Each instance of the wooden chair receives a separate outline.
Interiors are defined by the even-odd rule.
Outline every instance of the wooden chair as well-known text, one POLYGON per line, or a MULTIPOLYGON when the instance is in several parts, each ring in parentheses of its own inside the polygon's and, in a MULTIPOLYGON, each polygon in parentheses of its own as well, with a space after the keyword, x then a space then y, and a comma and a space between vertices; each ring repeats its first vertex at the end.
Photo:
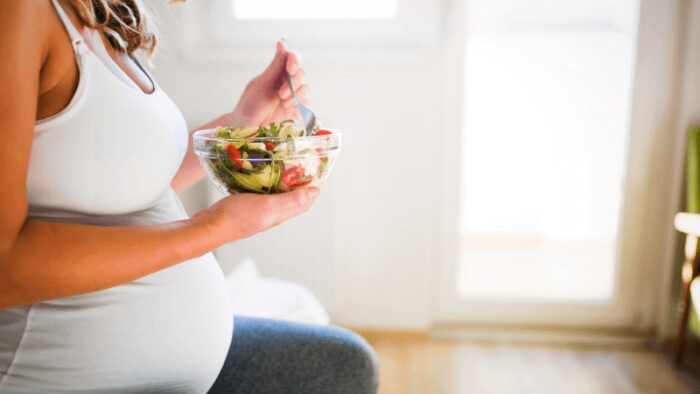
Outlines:
MULTIPOLYGON (((690 128, 687 136, 685 176, 686 180, 686 212, 677 214, 675 218, 675 226, 678 231, 686 234, 685 251, 685 260, 681 269, 682 289, 681 298, 678 306, 679 320, 675 342, 673 348, 673 358, 677 366, 681 363, 689 325, 696 336, 700 336, 700 323, 697 318, 697 314, 691 310, 693 302, 691 282, 700 274, 700 243, 698 239, 700 235, 700 126, 690 128)), ((700 294, 694 302, 700 304, 700 294)), ((694 288, 698 289, 699 280, 694 288)))
MULTIPOLYGON (((681 298, 679 302, 678 309, 680 315, 678 327, 673 349, 673 357, 675 365, 679 365, 682 361, 692 304, 693 299, 691 289, 691 283, 700 273, 700 242, 697 241, 700 236, 700 214, 686 213, 678 213, 675 218, 675 226, 677 230, 687 235, 685 245, 685 260, 682 266, 681 274, 682 284, 681 298)), ((700 298, 695 301, 700 303, 700 298)))

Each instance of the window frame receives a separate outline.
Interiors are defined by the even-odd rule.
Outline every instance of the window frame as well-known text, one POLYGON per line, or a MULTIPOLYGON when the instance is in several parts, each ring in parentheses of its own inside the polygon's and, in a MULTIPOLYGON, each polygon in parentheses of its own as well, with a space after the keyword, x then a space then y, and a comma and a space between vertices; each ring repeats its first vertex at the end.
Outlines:
POLYGON ((399 0, 398 16, 393 19, 321 19, 317 20, 251 19, 235 19, 232 0, 209 0, 205 2, 193 2, 187 17, 185 41, 186 49, 201 48, 225 50, 235 53, 248 53, 252 49, 269 47, 270 43, 283 38, 297 47, 310 47, 324 49, 340 47, 358 49, 368 48, 373 49, 391 47, 401 47, 414 48, 434 45, 438 42, 439 32, 439 12, 433 4, 416 0, 399 0))

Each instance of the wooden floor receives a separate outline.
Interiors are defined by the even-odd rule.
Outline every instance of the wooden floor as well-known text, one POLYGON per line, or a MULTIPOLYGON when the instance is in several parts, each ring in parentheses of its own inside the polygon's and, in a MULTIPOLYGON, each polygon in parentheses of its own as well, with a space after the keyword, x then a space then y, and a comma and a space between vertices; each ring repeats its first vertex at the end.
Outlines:
POLYGON ((491 342, 462 342, 434 340, 420 334, 380 333, 362 332, 364 336, 372 343, 378 353, 381 365, 380 394, 438 394, 543 393, 700 393, 700 381, 688 374, 674 370, 666 356, 658 352, 640 348, 619 349, 557 345, 539 345, 491 342))

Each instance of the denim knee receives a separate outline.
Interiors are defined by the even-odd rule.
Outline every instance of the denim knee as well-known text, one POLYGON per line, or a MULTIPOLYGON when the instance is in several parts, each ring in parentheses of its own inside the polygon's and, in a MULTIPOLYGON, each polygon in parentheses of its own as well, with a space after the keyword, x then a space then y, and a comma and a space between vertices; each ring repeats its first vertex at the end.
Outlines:
POLYGON ((352 371, 351 375, 353 387, 350 392, 355 393, 369 393, 373 394, 377 392, 379 380, 379 364, 377 356, 374 350, 368 342, 361 336, 349 330, 342 328, 334 328, 340 340, 340 345, 335 349, 338 359, 344 360, 345 367, 345 371, 352 371))

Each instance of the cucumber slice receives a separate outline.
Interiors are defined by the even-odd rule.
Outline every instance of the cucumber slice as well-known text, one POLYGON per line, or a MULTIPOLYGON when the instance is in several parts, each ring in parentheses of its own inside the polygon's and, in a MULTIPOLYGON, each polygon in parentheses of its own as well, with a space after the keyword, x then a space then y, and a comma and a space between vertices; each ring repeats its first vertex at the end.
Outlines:
POLYGON ((264 143, 260 142, 249 142, 246 144, 248 149, 253 150, 267 151, 264 143))
POLYGON ((247 138, 252 137, 258 134, 258 127, 247 126, 246 127, 238 128, 235 132, 235 136, 239 138, 247 138))
POLYGON ((260 193, 264 193, 263 187, 254 178, 255 174, 250 174, 239 172, 233 172, 232 177, 236 184, 246 191, 250 191, 260 193))
POLYGON ((294 129, 294 123, 291 119, 286 121, 283 121, 280 125, 280 131, 278 137, 284 139, 290 136, 294 138, 302 136, 305 130, 299 129, 294 129))
POLYGON ((232 172, 232 177, 238 185, 247 190, 260 193, 266 193, 272 191, 279 181, 280 172, 276 165, 274 171, 272 165, 266 165, 261 171, 254 173, 249 173, 251 174, 236 171, 232 172))

